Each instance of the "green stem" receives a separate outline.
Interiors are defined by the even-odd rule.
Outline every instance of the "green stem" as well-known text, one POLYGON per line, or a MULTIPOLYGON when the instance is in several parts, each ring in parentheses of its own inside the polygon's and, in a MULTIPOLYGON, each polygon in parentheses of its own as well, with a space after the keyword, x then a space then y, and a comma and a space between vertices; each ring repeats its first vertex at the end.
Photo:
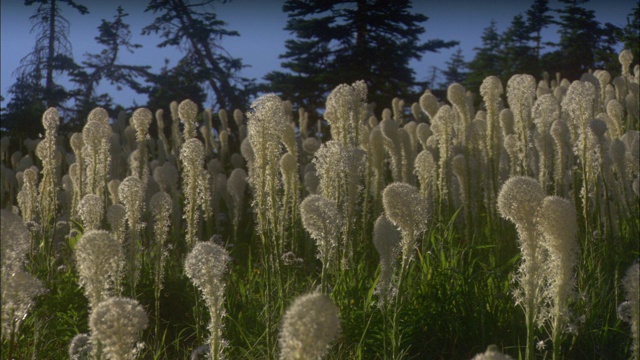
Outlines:
MULTIPOLYGON (((527 336, 526 347, 525 360, 531 360, 535 359, 534 356, 534 328, 533 330, 534 324, 534 312, 532 308, 525 311, 526 315, 526 322, 527 336)), ((532 304, 529 305, 532 306, 532 304)))
POLYGON ((558 311, 555 311, 555 315, 554 320, 552 337, 553 341, 553 360, 560 360, 561 358, 562 329, 563 323, 560 315, 558 311))
POLYGON ((392 343, 391 341, 392 349, 392 359, 400 359, 400 338, 398 322, 399 320, 398 318, 401 306, 402 295, 402 286, 406 271, 407 263, 405 256, 402 261, 402 262, 398 279, 398 285, 396 290, 395 299, 393 306, 392 329, 392 343))

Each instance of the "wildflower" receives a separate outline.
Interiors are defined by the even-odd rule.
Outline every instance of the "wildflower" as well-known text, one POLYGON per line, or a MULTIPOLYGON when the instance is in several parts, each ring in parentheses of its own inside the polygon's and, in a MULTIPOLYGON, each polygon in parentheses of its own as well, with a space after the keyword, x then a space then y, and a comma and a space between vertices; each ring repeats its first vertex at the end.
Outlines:
POLYGON ((387 186, 383 192, 383 204, 386 216, 391 222, 401 230, 402 234, 402 244, 403 265, 405 265, 411 260, 413 250, 416 244, 417 237, 426 230, 429 216, 428 205, 426 199, 421 196, 416 188, 408 184, 396 182, 387 186))
POLYGON ((458 83, 451 83, 447 89, 447 98, 451 104, 452 104, 456 114, 454 125, 456 132, 459 136, 457 138, 466 146, 467 137, 466 134, 466 128, 471 120, 471 115, 467 100, 465 88, 458 83))
POLYGON ((381 214, 376 221, 374 226, 373 241, 375 247, 379 255, 381 268, 380 279, 376 287, 380 299, 379 306, 383 306, 393 299, 394 291, 397 291, 392 286, 392 278, 396 268, 398 255, 401 249, 400 245, 401 241, 401 233, 387 218, 384 214, 381 214))
MULTIPOLYGON (((183 135, 185 141, 196 137, 197 121, 196 117, 198 110, 197 106, 192 100, 186 99, 180 103, 177 107, 177 113, 181 122, 184 124, 184 131, 183 135)), ((173 122, 177 125, 176 121, 173 122)))
POLYGON ((156 167, 153 171, 153 177, 155 181, 159 186, 161 191, 168 192, 173 192, 177 187, 179 176, 178 169, 171 163, 167 162, 160 166, 156 167))
POLYGON ((324 117, 331 126, 332 138, 347 146, 358 146, 360 142, 360 125, 365 121, 367 114, 366 106, 367 88, 366 83, 361 80, 350 85, 342 84, 336 87, 328 96, 326 102, 326 109, 324 117))
POLYGON ((340 333, 339 309, 327 295, 318 293, 310 293, 298 297, 288 308, 284 316, 279 340, 281 352, 280 359, 285 360, 319 359, 326 353, 330 344, 340 333))
POLYGON ((281 155, 281 134, 288 125, 284 102, 276 94, 266 94, 255 100, 251 106, 252 111, 248 115, 248 144, 240 146, 242 153, 249 164, 249 182, 254 193, 253 208, 257 215, 257 232, 264 235, 268 231, 276 232, 275 225, 277 221, 277 204, 268 199, 278 199, 280 185, 278 179, 278 162, 281 155))
POLYGON ((525 311, 527 334, 526 359, 531 359, 533 355, 534 340, 533 336, 534 324, 538 319, 541 310, 543 275, 543 256, 537 236, 536 219, 538 215, 538 210, 542 205, 544 198, 544 193, 539 183, 530 177, 515 176, 510 178, 502 187, 498 195, 498 211, 502 217, 515 223, 518 234, 518 241, 522 256, 522 262, 515 277, 519 287, 514 292, 516 303, 521 305, 525 311))
POLYGON ((355 227, 354 223, 357 217, 356 212, 356 207, 362 189, 361 182, 365 167, 365 153, 362 149, 345 145, 336 140, 332 140, 323 144, 316 153, 314 161, 319 179, 320 193, 328 200, 333 202, 343 220, 342 225, 342 238, 339 244, 338 253, 341 253, 341 260, 343 264, 347 264, 347 260, 352 250, 351 240, 353 235, 351 232, 355 227))
POLYGON ((622 75, 626 77, 630 77, 630 73, 629 71, 630 65, 633 61, 633 55, 631 51, 627 49, 623 49, 619 55, 618 60, 619 58, 619 61, 622 66, 622 75))
POLYGON ((104 205, 101 199, 97 195, 91 194, 86 194, 80 202, 78 209, 78 213, 83 223, 85 230, 92 230, 97 229, 100 227, 104 213, 104 205))
POLYGON ((555 196, 550 196, 545 198, 538 213, 538 225, 543 237, 542 244, 548 249, 550 257, 548 261, 549 265, 548 274, 550 282, 550 291, 555 305, 559 307, 556 315, 567 314, 566 303, 574 294, 575 281, 574 276, 574 268, 577 262, 579 249, 576 237, 578 227, 575 208, 568 200, 555 196))
POLYGON ((109 115, 107 111, 103 108, 101 107, 97 107, 93 109, 92 109, 88 115, 87 120, 87 122, 92 122, 94 121, 109 125, 109 115))
POLYGON ((433 133, 431 130, 429 125, 425 123, 421 123, 417 125, 416 130, 416 137, 421 145, 422 145, 422 150, 427 149, 427 143, 428 139, 433 133))
POLYGON ((335 261, 334 257, 338 244, 338 237, 341 226, 341 217, 334 203, 330 201, 321 195, 309 195, 300 205, 300 210, 302 222, 304 227, 316 242, 318 251, 318 258, 323 262, 323 266, 327 267, 335 261))
POLYGON ((42 177, 40 184, 38 201, 40 220, 41 225, 48 229, 56 214, 58 201, 57 196, 57 185, 56 166, 57 168, 56 156, 60 156, 56 148, 56 144, 57 128, 59 124, 59 114, 57 109, 52 107, 45 111, 42 122, 45 129, 45 138, 37 145, 36 154, 42 163, 42 177))
POLYGON ((141 348, 141 344, 136 343, 140 332, 147 328, 148 320, 145 311, 137 300, 127 298, 113 297, 102 302, 95 308, 90 317, 89 324, 92 334, 94 354, 98 347, 96 341, 104 346, 104 352, 108 358, 115 359, 135 359, 138 353, 141 348))
POLYGON ((235 168, 232 172, 227 182, 227 191, 231 196, 233 200, 233 209, 234 215, 233 224, 236 229, 239 225, 240 219, 242 214, 242 210, 247 183, 247 174, 244 170, 240 168, 235 168))
POLYGON ((2 338, 12 342, 21 324, 25 319, 30 309, 34 304, 35 297, 45 293, 45 289, 40 281, 32 275, 21 269, 15 269, 11 272, 3 266, 0 286, 2 302, 1 310, 2 328, 2 338))
POLYGON ((141 217, 144 210, 144 200, 145 190, 144 185, 140 179, 134 176, 127 176, 121 183, 118 189, 120 199, 124 205, 126 210, 126 214, 129 232, 129 239, 127 249, 127 266, 129 270, 129 280, 132 285, 133 290, 138 281, 139 269, 139 261, 138 257, 141 245, 141 236, 140 232, 142 228, 141 217))
POLYGON ((86 334, 77 334, 71 341, 69 347, 69 356, 71 360, 85 360, 90 359, 91 353, 93 350, 91 344, 90 337, 86 334))
POLYGON ((22 174, 23 181, 22 182, 22 188, 17 197, 18 206, 20 209, 22 216, 23 222, 35 221, 37 215, 38 203, 38 189, 37 182, 38 175, 36 169, 32 167, 25 170, 22 174))
POLYGON ((419 104, 421 109, 424 113, 428 115, 429 118, 432 122, 438 111, 439 105, 437 99, 429 90, 425 90, 423 94, 419 99, 419 104))
POLYGON ((414 170, 419 182, 421 195, 427 198, 432 197, 432 192, 436 189, 434 185, 434 178, 437 176, 436 171, 436 164, 433 158, 432 153, 428 150, 422 150, 417 156, 415 160, 414 170))
POLYGON ((85 188, 85 193, 92 193, 98 195, 104 202, 104 190, 106 186, 106 180, 111 159, 110 152, 110 138, 112 131, 110 125, 107 123, 97 121, 87 122, 83 128, 82 133, 83 146, 82 153, 85 164, 83 165, 86 173, 84 174, 85 188))
POLYGON ((513 360, 513 358, 500 352, 496 345, 490 345, 484 353, 477 354, 477 355, 472 358, 472 360, 513 360))
POLYGON ((226 345, 222 337, 222 320, 225 314, 224 303, 225 285, 222 278, 230 258, 227 252, 223 247, 212 242, 198 242, 187 256, 184 265, 186 274, 190 279, 201 291, 210 313, 211 319, 209 326, 211 336, 209 341, 212 354, 212 359, 219 359, 223 354, 223 350, 226 345))
POLYGON ((190 138, 185 141, 180 151, 180 158, 183 164, 183 189, 185 196, 184 218, 187 220, 187 231, 186 240, 189 247, 195 246, 197 227, 201 217, 200 209, 204 210, 208 216, 211 211, 210 206, 209 178, 207 172, 203 171, 204 167, 204 148, 202 142, 195 138, 190 138))
POLYGON ((1 226, 0 239, 0 258, 2 262, 2 273, 10 273, 14 270, 20 268, 30 248, 30 239, 28 230, 20 217, 7 210, 2 209, 0 212, 0 222, 1 226))
POLYGON ((33 305, 35 297, 44 293, 45 289, 39 280, 23 270, 23 263, 29 250, 30 242, 29 231, 21 219, 17 215, 5 210, 0 210, 0 243, 1 277, 0 281, 1 295, 1 334, 3 339, 8 339, 12 342, 28 312, 33 305))
POLYGON ((510 107, 513 112, 513 116, 516 133, 518 137, 518 164, 517 162, 518 170, 516 173, 525 174, 529 172, 528 162, 529 156, 529 140, 531 124, 531 110, 534 104, 536 92, 536 83, 533 76, 526 74, 519 74, 511 76, 507 84, 507 97, 510 107))
POLYGON ((502 84, 499 78, 495 76, 489 76, 484 79, 480 87, 480 93, 484 100, 485 105, 487 109, 487 129, 486 136, 488 156, 491 159, 496 159, 496 163, 499 155, 499 133, 496 131, 498 126, 500 97, 504 91, 502 84))
POLYGON ((302 148, 304 152, 310 155, 312 155, 319 149, 321 144, 317 139, 313 137, 309 137, 304 140, 302 144, 302 148))
POLYGON ((115 239, 123 246, 125 241, 126 217, 126 208, 121 204, 116 204, 111 206, 107 210, 107 221, 110 227, 112 233, 115 239))
POLYGON ((450 175, 449 164, 450 160, 453 134, 453 131, 450 125, 454 122, 455 112, 449 105, 441 106, 432 121, 431 130, 434 132, 432 137, 437 141, 439 153, 438 180, 438 189, 439 199, 441 203, 445 203, 450 187, 450 175))
POLYGON ((85 294, 89 301, 90 308, 93 309, 112 294, 113 290, 120 279, 124 265, 124 257, 121 246, 107 231, 101 230, 91 230, 83 234, 83 235, 76 245, 75 252, 76 263, 79 275, 79 284, 84 288, 85 294))
POLYGON ((632 352, 632 358, 636 360, 640 359, 640 277, 640 266, 637 262, 629 267, 622 281, 626 299, 625 303, 619 307, 619 312, 623 314, 622 319, 630 324, 631 328, 631 336, 633 341, 632 352), (623 306, 624 304, 624 310, 620 310, 623 306))

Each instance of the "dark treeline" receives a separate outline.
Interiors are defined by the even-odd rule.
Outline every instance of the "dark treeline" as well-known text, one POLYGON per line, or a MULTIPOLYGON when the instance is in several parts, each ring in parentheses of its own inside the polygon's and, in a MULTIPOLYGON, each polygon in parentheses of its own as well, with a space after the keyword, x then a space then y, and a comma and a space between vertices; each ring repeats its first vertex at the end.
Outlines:
POLYGON ((440 95, 449 83, 459 82, 475 93, 484 77, 498 75, 505 83, 513 74, 528 73, 542 79, 545 72, 553 79, 558 72, 564 78, 575 80, 591 68, 618 69, 616 47, 621 45, 631 50, 635 61, 640 57, 640 7, 637 3, 629 12, 622 27, 597 22, 595 12, 582 6, 589 0, 560 0, 561 8, 551 9, 547 0, 533 0, 529 9, 513 18, 505 32, 499 32, 495 20, 491 21, 481 36, 482 46, 475 48, 474 58, 466 62, 460 49, 454 52, 445 69, 432 68, 432 76, 426 81, 419 81, 408 63, 413 60, 422 60, 429 53, 455 47, 459 42, 433 39, 421 43, 419 37, 428 25, 428 14, 414 13, 409 0, 389 2, 377 0, 285 1, 282 9, 289 17, 283 26, 294 38, 285 41, 286 52, 280 55, 284 71, 273 71, 266 75, 261 83, 240 75, 247 64, 225 51, 222 43, 241 34, 226 28, 226 23, 215 15, 213 4, 223 6, 228 1, 150 0, 145 11, 154 14, 154 21, 143 28, 142 35, 157 34, 161 40, 157 47, 175 47, 182 57, 174 67, 166 65, 155 73, 150 66, 122 63, 120 55, 124 52, 134 52, 143 46, 133 42, 125 8, 118 7, 111 18, 103 19, 98 26, 99 34, 94 40, 104 48, 98 53, 83 55, 82 59, 73 59, 69 38, 69 23, 65 16, 74 13, 87 14, 91 9, 75 0, 25 0, 23 5, 35 8, 30 19, 37 37, 32 52, 22 58, 20 67, 14 71, 18 78, 8 91, 11 98, 1 110, 2 130, 23 136, 33 136, 41 131, 41 115, 47 107, 57 106, 64 115, 62 131, 78 131, 90 110, 98 106, 106 108, 113 118, 123 109, 108 93, 99 93, 98 85, 104 82, 148 96, 147 104, 135 104, 152 109, 168 108, 170 102, 189 98, 202 108, 247 109, 251 100, 259 93, 274 92, 293 103, 294 108, 303 107, 315 118, 329 91, 338 85, 364 79, 370 90, 369 99, 377 104, 376 113, 389 105, 395 96, 414 102, 427 87, 440 95), (540 32, 552 25, 558 28, 559 42, 553 43, 542 37, 540 32), (61 86, 65 80, 72 85, 61 86))

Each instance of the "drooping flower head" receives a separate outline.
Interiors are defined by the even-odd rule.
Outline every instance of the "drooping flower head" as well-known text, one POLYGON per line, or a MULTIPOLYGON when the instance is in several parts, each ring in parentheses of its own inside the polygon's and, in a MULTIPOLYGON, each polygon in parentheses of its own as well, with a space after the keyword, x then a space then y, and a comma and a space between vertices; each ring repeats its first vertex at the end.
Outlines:
POLYGON ((396 268, 397 260, 398 255, 401 249, 401 233, 387 218, 385 214, 381 214, 375 222, 373 236, 373 243, 379 255, 381 268, 380 278, 376 290, 379 294, 380 298, 379 307, 393 300, 394 290, 389 288, 392 284, 392 278, 396 268))
POLYGON ((323 262, 326 255, 330 259, 337 246, 341 223, 340 215, 334 203, 330 201, 321 195, 309 195, 300 205, 300 210, 303 226, 309 233, 316 242, 318 249, 318 258, 323 262))
POLYGON ((405 183, 396 182, 389 185, 384 189, 382 197, 384 209, 387 218, 402 231, 402 236, 403 262, 409 261, 418 236, 427 229, 429 217, 429 207, 426 199, 420 195, 419 190, 413 186, 405 183))

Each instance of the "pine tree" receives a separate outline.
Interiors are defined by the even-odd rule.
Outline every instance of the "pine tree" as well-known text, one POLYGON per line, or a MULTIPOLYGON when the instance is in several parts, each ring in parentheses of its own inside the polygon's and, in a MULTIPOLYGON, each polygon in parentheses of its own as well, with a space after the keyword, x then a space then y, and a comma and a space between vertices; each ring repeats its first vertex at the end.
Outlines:
POLYGON ((464 59, 461 48, 458 48, 453 54, 451 58, 445 64, 447 65, 446 69, 441 73, 445 76, 445 80, 441 87, 445 88, 452 83, 462 83, 466 80, 468 73, 466 70, 467 68, 467 64, 464 59))
POLYGON ((168 115, 169 106, 172 101, 180 102, 188 98, 198 105, 199 109, 203 109, 207 99, 207 95, 202 85, 202 75, 196 71, 197 67, 194 59, 184 58, 175 66, 170 68, 167 64, 168 60, 158 74, 153 75, 149 77, 149 82, 152 84, 148 92, 149 98, 146 106, 150 109, 164 109, 168 115))
POLYGON ((3 127, 12 132, 17 132, 32 135, 41 131, 41 116, 46 108, 54 106, 62 109, 66 109, 65 103, 75 94, 60 85, 58 80, 63 76, 68 76, 80 68, 73 60, 71 44, 68 38, 69 32, 69 23, 62 15, 61 4, 65 4, 83 14, 88 14, 88 9, 72 0, 24 0, 25 6, 38 5, 34 14, 29 18, 33 25, 31 31, 36 33, 36 41, 33 51, 21 59, 20 65, 16 71, 17 81, 10 88, 11 99, 4 110, 3 119, 3 127))
POLYGON ((230 109, 237 108, 246 108, 251 95, 255 94, 255 85, 253 80, 239 76, 240 72, 245 66, 241 59, 231 57, 222 46, 221 41, 224 37, 239 36, 238 32, 225 29, 226 23, 218 19, 216 14, 207 9, 217 0, 205 0, 192 3, 190 0, 151 0, 145 11, 158 14, 154 22, 143 29, 143 34, 159 33, 164 40, 157 47, 175 46, 186 53, 180 62, 182 64, 188 63, 194 66, 194 72, 200 76, 200 83, 209 86, 215 97, 213 107, 230 109))
POLYGON ((559 15, 559 30, 560 40, 558 44, 559 49, 553 54, 547 56, 546 67, 554 71, 560 71, 562 76, 572 80, 579 79, 581 75, 590 69, 603 68, 608 63, 612 63, 616 56, 615 52, 612 47, 612 43, 615 43, 615 36, 619 29, 615 26, 607 23, 604 28, 595 18, 595 12, 580 6, 589 0, 560 0, 566 7, 556 10, 559 15))
POLYGON ((280 57, 286 60, 281 65, 290 72, 271 72, 265 78, 269 83, 267 90, 274 91, 291 101, 310 110, 322 108, 324 99, 330 90, 343 83, 352 83, 358 80, 366 80, 369 91, 368 98, 382 107, 389 106, 393 97, 407 98, 415 91, 414 86, 423 87, 427 84, 417 82, 408 62, 415 60, 420 60, 425 52, 433 52, 456 45, 456 41, 431 40, 421 44, 418 37, 425 31, 420 24, 428 20, 426 16, 410 12, 411 5, 409 0, 401 0, 392 2, 379 0, 331 0, 325 1, 287 0, 283 7, 289 18, 285 29, 293 33, 296 38, 287 40, 285 44, 287 51, 280 57))
POLYGON ((85 54, 86 60, 82 62, 83 68, 75 72, 72 81, 78 84, 81 90, 76 99, 76 120, 83 124, 89 112, 97 106, 109 109, 112 105, 112 98, 108 93, 96 94, 96 88, 102 80, 106 80, 119 89, 125 86, 139 93, 144 93, 149 91, 147 87, 142 85, 141 81, 151 76, 149 72, 150 66, 142 66, 121 64, 119 60, 122 50, 132 53, 143 46, 131 42, 131 35, 130 26, 123 21, 129 15, 119 6, 113 21, 102 20, 98 28, 99 34, 94 40, 105 48, 99 54, 85 54))
POLYGON ((530 30, 522 15, 518 14, 512 20, 510 25, 501 36, 501 47, 500 51, 501 63, 501 80, 506 83, 512 75, 517 74, 525 73, 540 77, 540 71, 535 53, 536 49, 529 45, 532 39, 530 30))
POLYGON ((548 0, 534 0, 534 1, 530 8, 526 11, 527 19, 527 26, 530 34, 530 39, 535 42, 535 56, 539 61, 541 54, 541 50, 543 49, 543 45, 541 33, 543 29, 544 29, 553 23, 553 16, 548 14, 552 10, 548 5, 548 0))
POLYGON ((482 47, 478 48, 474 48, 476 54, 473 60, 468 64, 469 72, 466 82, 467 88, 476 93, 478 93, 480 85, 485 78, 492 75, 496 76, 500 76, 502 70, 500 66, 500 55, 499 51, 501 44, 501 39, 497 29, 497 24, 495 20, 491 20, 490 25, 484 29, 482 36, 482 47))
POLYGON ((636 2, 636 5, 627 16, 627 25, 622 29, 622 33, 621 40, 624 44, 624 48, 631 50, 633 56, 634 62, 638 63, 640 60, 640 4, 636 2))
POLYGON ((39 72, 19 74, 16 81, 9 89, 8 93, 12 98, 2 110, 2 130, 7 131, 14 137, 24 138, 43 132, 42 124, 38 121, 46 109, 45 103, 41 99, 45 89, 38 77, 39 72))

